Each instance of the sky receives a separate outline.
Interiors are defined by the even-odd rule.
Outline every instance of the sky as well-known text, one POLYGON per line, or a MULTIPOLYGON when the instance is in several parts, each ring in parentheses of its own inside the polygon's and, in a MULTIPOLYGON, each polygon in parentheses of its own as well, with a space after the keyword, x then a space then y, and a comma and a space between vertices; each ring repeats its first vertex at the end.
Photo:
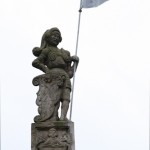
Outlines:
MULTIPOLYGON (((150 36, 150 0, 110 0, 96 8, 82 9, 78 50, 78 54, 80 61, 76 74, 73 105, 72 120, 75 124, 75 140, 76 150, 84 149, 89 150, 93 149, 104 150, 149 150, 149 110, 150 76, 150 46, 149 42, 150 36)), ((6 150, 10 149, 15 150, 31 150, 31 123, 33 123, 33 119, 37 114, 37 107, 35 103, 38 87, 32 86, 32 79, 36 76, 42 74, 40 70, 33 68, 31 64, 35 58, 32 53, 32 48, 40 46, 41 38, 45 31, 53 27, 58 27, 61 31, 63 40, 58 46, 70 51, 73 56, 75 53, 76 37, 77 36, 78 12, 80 1, 75 0, 1 0, 0 5, 0 32, 1 54, 0 56, 1 72, 0 76, 1 82, 1 149, 6 150)))

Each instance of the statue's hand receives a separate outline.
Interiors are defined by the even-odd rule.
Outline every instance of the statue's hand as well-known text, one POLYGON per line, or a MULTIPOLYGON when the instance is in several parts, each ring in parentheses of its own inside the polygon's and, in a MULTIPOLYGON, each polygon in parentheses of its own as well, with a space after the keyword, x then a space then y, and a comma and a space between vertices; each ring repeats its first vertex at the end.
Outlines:
POLYGON ((77 62, 78 64, 79 60, 79 57, 75 55, 71 57, 71 59, 73 62, 77 62))

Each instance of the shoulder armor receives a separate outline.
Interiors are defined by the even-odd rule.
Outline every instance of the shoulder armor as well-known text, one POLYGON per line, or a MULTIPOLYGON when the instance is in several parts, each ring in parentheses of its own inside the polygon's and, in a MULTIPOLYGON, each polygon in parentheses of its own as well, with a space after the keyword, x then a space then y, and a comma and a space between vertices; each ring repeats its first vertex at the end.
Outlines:
POLYGON ((69 56, 70 56, 70 52, 66 50, 65 51, 62 47, 61 50, 61 51, 69 56))

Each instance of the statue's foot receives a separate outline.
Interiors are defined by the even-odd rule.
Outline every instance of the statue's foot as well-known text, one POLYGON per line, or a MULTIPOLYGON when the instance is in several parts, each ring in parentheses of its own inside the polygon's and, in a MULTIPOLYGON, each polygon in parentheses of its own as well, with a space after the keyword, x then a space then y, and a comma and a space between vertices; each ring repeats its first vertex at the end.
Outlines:
POLYGON ((59 120, 62 121, 69 121, 66 117, 62 116, 61 116, 59 120))

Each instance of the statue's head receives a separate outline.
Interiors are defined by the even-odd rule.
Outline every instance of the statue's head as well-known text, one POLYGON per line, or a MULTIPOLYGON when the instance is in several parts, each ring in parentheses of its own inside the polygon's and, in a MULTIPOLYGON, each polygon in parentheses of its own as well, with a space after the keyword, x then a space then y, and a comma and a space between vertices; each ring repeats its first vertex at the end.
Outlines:
POLYGON ((57 46, 62 40, 61 34, 58 28, 52 28, 48 30, 44 33, 44 34, 42 38, 42 40, 44 40, 47 44, 47 45, 51 46, 49 45, 53 46, 57 46))
POLYGON ((33 49, 33 53, 35 56, 39 56, 42 50, 48 46, 57 46, 62 40, 61 33, 59 29, 55 27, 53 28, 52 28, 48 30, 45 30, 47 31, 43 34, 41 42, 41 46, 40 47, 36 47, 33 49))
POLYGON ((55 128, 51 128, 48 132, 48 136, 51 137, 56 137, 57 136, 57 132, 55 128))

